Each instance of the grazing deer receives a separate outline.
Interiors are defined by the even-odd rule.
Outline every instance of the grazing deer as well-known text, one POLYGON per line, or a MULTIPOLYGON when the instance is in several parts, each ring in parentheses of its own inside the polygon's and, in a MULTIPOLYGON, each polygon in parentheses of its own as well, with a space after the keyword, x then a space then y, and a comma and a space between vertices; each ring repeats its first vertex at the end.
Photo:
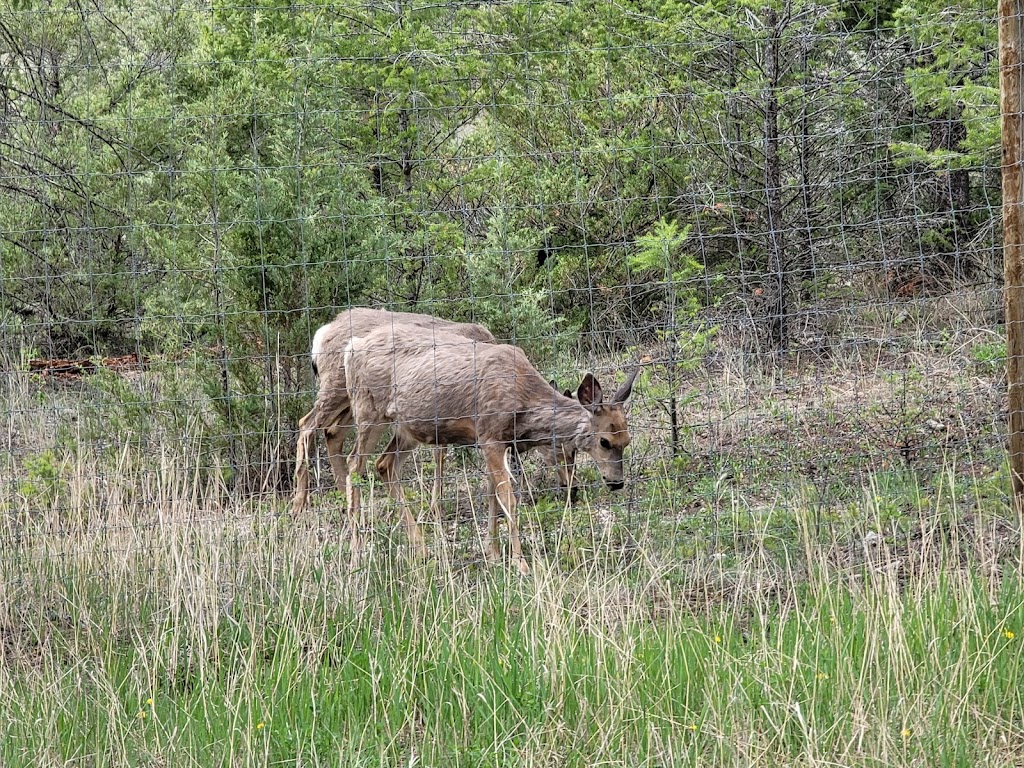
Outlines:
MULTIPOLYGON (((312 410, 300 419, 296 455, 295 488, 292 506, 293 515, 304 509, 308 496, 308 461, 316 431, 322 429, 327 443, 328 457, 338 490, 344 493, 347 468, 343 447, 345 439, 352 426, 342 359, 345 347, 353 336, 367 333, 381 327, 391 327, 398 324, 453 333, 484 343, 496 343, 494 336, 484 327, 477 324, 452 322, 430 315, 363 308, 352 308, 341 313, 332 321, 320 327, 314 335, 311 350, 311 365, 319 386, 316 400, 312 410)), ((544 451, 546 463, 557 467, 560 485, 572 500, 575 490, 572 486, 572 470, 576 454, 562 458, 554 451, 544 451)), ((439 515, 444 462, 446 450, 439 446, 434 452, 434 474, 430 508, 439 515)))
POLYGON ((364 336, 353 336, 345 350, 344 363, 351 413, 358 434, 348 461, 347 500, 353 523, 353 547, 357 552, 360 521, 360 489, 357 479, 364 471, 366 458, 384 432, 393 428, 393 439, 375 467, 400 507, 412 545, 423 551, 422 535, 406 504, 400 481, 401 463, 416 445, 477 445, 483 454, 490 483, 489 518, 486 554, 489 559, 500 559, 497 537, 499 507, 507 515, 513 560, 524 575, 530 571, 521 551, 516 515, 516 500, 506 452, 545 448, 566 458, 566 472, 571 475, 572 468, 567 458, 582 449, 594 458, 607 485, 616 491, 624 486, 623 452, 630 441, 623 405, 630 394, 638 370, 633 373, 608 403, 603 402, 600 383, 589 373, 585 376, 576 401, 552 388, 516 346, 479 343, 454 334, 400 325, 380 328, 364 336))
MULTIPOLYGON (((353 426, 343 364, 344 350, 353 336, 366 334, 378 328, 400 325, 417 328, 429 335, 438 330, 486 343, 496 343, 494 336, 484 327, 476 324, 452 322, 428 315, 363 308, 353 308, 340 313, 333 321, 319 328, 314 336, 311 351, 311 364, 319 385, 313 409, 300 419, 296 455, 295 489, 292 506, 293 514, 299 514, 304 507, 308 496, 308 461, 316 431, 324 430, 330 464, 339 490, 344 492, 347 469, 343 448, 345 437, 353 426)), ((436 508, 440 497, 444 450, 440 448, 435 452, 435 472, 432 507, 436 508)))

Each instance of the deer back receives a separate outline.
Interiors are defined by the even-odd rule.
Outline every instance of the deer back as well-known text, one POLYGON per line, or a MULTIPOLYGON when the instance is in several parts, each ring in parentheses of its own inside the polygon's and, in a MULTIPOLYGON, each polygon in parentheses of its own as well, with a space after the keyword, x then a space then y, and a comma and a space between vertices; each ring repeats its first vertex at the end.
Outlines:
POLYGON ((376 329, 403 325, 455 334, 484 343, 496 343, 494 336, 483 326, 471 323, 458 323, 423 314, 391 311, 360 307, 353 307, 338 314, 335 319, 319 328, 314 336, 311 348, 311 359, 314 375, 319 378, 326 376, 339 386, 344 387, 343 354, 350 340, 355 336, 363 336, 376 329))
POLYGON ((345 368, 349 381, 349 391, 359 418, 376 418, 394 422, 418 442, 446 444, 466 444, 476 442, 539 444, 572 439, 589 425, 589 413, 575 401, 553 390, 519 348, 509 345, 482 344, 454 334, 409 326, 382 327, 362 337, 353 338, 346 353, 345 368))

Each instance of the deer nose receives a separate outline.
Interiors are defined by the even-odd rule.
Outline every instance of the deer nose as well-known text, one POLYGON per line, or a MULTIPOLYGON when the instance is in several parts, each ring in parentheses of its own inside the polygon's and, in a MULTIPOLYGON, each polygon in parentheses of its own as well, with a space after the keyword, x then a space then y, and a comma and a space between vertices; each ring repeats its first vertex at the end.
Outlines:
POLYGON ((621 490, 624 486, 624 481, 606 481, 607 486, 612 490, 616 491, 621 490))

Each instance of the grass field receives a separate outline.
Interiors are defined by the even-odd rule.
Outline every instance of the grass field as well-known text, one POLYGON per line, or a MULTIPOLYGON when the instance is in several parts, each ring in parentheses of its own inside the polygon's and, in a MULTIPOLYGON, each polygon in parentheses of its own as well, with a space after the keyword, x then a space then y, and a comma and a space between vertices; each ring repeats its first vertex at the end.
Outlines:
MULTIPOLYGON (((6 395, 11 475, 0 499, 0 758, 1 766, 659 766, 999 766, 1024 765, 1024 558, 1021 515, 1009 505, 996 406, 1000 384, 983 355, 967 351, 960 367, 939 377, 933 364, 825 377, 819 368, 779 382, 719 377, 718 390, 688 403, 685 453, 666 457, 654 393, 634 404, 633 484, 623 498, 593 488, 573 510, 547 495, 521 509, 532 576, 484 566, 480 554, 481 514, 473 471, 452 463, 448 518, 428 528, 433 557, 411 561, 392 511, 378 498, 369 556, 354 569, 339 497, 319 492, 307 513, 293 518, 280 498, 234 499, 217 481, 189 413, 146 411, 149 434, 142 440, 123 411, 89 410, 83 395, 12 375, 6 395)), ((136 382, 158 407, 165 396, 154 383, 136 382)))
POLYGON ((370 560, 359 571, 350 569, 342 529, 267 515, 252 507, 212 511, 190 496, 188 478, 167 473, 157 482, 181 494, 153 509, 148 524, 121 514, 112 498, 103 522, 42 520, 20 529, 2 561, 0 764, 6 765, 763 765, 1020 765, 1023 761, 1024 594, 1017 552, 985 545, 985 536, 924 513, 915 531, 916 550, 902 553, 884 540, 867 544, 853 566, 845 544, 826 545, 803 526, 793 543, 805 552, 790 566, 767 536, 748 534, 728 552, 674 559, 670 545, 648 529, 626 556, 612 533, 594 532, 588 556, 570 568, 557 556, 534 555, 534 574, 527 579, 461 559, 442 544, 430 563, 407 562, 397 529, 381 525, 370 560))

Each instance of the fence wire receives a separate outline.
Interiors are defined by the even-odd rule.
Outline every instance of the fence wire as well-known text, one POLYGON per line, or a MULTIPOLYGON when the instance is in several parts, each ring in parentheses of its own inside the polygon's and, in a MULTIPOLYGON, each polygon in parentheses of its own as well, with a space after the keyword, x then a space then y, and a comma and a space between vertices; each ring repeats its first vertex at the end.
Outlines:
MULTIPOLYGON (((316 330, 349 307, 376 307, 482 324, 499 340, 519 345, 544 377, 571 391, 593 370, 611 394, 635 364, 644 365, 629 405, 631 437, 623 495, 601 489, 593 463, 579 462, 588 507, 634 530, 668 524, 671 537, 701 540, 761 528, 774 510, 809 510, 826 529, 880 488, 953 486, 975 500, 1005 492, 1002 387, 1005 346, 1001 325, 1000 170, 995 5, 928 2, 610 3, 606 2, 346 3, 13 0, 0 11, 0 330, 4 538, 16 541, 41 520, 52 538, 95 525, 109 532, 108 549, 138 546, 169 520, 238 520, 285 513, 293 487, 298 421, 315 402, 309 350, 316 330)), ((475 452, 460 449, 450 462, 442 516, 473 519, 484 489, 475 452)), ((343 515, 322 444, 313 456, 312 515, 343 515)), ((556 473, 527 460, 521 499, 557 497, 556 473)), ((871 509, 874 526, 920 507, 901 489, 891 510, 871 509)), ((429 452, 421 451, 406 483, 429 495, 429 452)))

